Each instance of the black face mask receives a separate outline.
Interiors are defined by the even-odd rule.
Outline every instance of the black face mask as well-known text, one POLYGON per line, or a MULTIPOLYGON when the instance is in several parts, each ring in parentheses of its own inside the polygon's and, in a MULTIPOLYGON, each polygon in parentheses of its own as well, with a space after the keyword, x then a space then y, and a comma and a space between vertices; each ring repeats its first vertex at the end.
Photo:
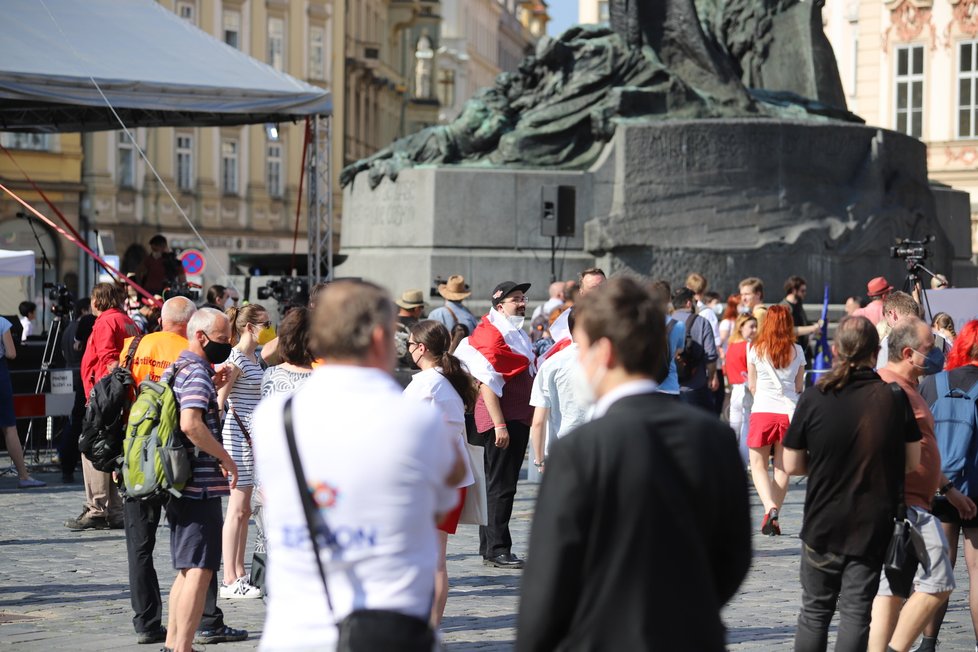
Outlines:
POLYGON ((220 364, 226 361, 230 355, 232 348, 232 344, 212 341, 205 335, 206 343, 203 348, 206 359, 212 364, 220 364))

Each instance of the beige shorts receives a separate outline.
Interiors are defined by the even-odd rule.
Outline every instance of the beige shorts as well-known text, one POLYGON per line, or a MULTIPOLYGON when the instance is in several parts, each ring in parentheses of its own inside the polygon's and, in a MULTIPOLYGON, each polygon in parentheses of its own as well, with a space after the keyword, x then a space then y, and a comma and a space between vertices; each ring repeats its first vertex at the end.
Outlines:
MULTIPOLYGON (((914 589, 923 593, 934 594, 952 591, 956 587, 948 549, 948 544, 939 520, 932 514, 917 507, 907 507, 907 518, 922 535, 928 554, 928 561, 919 565, 914 580, 914 589)), ((881 574, 878 596, 893 596, 884 571, 881 574)))

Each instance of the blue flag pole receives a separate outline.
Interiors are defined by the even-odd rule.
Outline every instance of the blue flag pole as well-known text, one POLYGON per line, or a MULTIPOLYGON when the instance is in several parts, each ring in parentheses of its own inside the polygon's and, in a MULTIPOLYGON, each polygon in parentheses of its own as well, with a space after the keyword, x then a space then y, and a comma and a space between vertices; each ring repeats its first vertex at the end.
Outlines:
POLYGON ((832 365, 832 359, 831 348, 827 337, 828 329, 828 310, 830 286, 826 284, 824 290, 823 306, 821 314, 822 326, 815 348, 815 353, 813 363, 813 369, 816 374, 825 372, 831 369, 832 365))

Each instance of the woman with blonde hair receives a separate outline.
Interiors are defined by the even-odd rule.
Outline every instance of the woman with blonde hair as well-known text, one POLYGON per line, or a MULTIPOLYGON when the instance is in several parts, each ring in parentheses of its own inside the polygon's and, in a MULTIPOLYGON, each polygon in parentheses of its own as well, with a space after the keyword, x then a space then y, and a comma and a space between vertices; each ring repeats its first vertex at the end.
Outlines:
POLYGON ((804 352, 796 342, 793 319, 789 308, 779 304, 770 307, 756 340, 748 353, 748 389, 754 397, 747 438, 752 479, 765 511, 761 529, 762 534, 780 535, 779 512, 788 490, 788 475, 784 469, 782 442, 803 387, 805 366, 804 352), (774 455, 774 472, 773 483, 768 471, 768 461, 774 455))
POLYGON ((241 307, 231 307, 226 311, 232 328, 231 342, 234 346, 224 367, 227 371, 227 381, 218 392, 218 403, 225 411, 222 433, 223 442, 239 471, 237 485, 231 490, 223 530, 223 550, 224 578, 220 591, 221 598, 261 598, 261 590, 251 584, 244 569, 244 559, 254 482, 254 463, 251 440, 251 416, 261 397, 263 369, 256 355, 257 348, 275 337, 266 309, 259 305, 252 304, 241 307))

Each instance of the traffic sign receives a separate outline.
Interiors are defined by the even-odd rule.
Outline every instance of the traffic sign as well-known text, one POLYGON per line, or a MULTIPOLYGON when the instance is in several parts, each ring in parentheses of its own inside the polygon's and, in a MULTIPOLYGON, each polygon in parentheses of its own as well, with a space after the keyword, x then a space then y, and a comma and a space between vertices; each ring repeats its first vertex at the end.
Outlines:
POLYGON ((185 249, 180 253, 179 258, 187 275, 197 275, 203 273, 206 264, 203 252, 195 249, 185 249))

